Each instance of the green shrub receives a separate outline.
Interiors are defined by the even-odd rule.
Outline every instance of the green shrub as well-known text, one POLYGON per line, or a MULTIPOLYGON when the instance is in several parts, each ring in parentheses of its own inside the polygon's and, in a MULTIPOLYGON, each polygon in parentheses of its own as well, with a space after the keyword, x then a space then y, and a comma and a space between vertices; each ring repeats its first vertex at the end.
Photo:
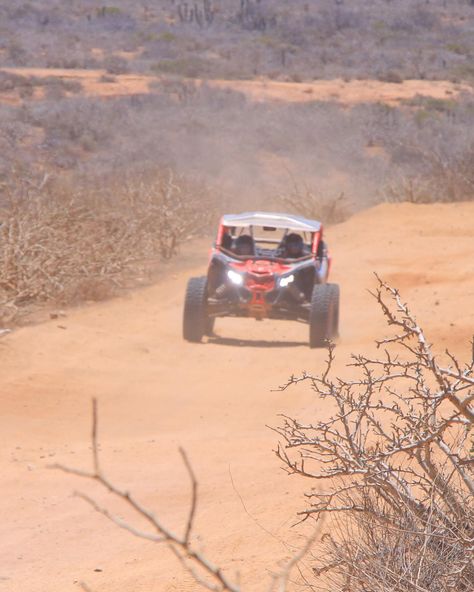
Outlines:
POLYGON ((176 35, 168 31, 164 32, 158 36, 158 40, 163 41, 169 43, 175 42, 178 39, 176 35))
POLYGON ((399 72, 391 70, 383 72, 382 72, 377 75, 377 79, 380 81, 389 83, 400 84, 404 82, 404 78, 403 77, 399 72))
POLYGON ((471 48, 463 44, 457 43, 450 43, 445 46, 447 50, 458 55, 469 55, 471 52, 471 48))
POLYGON ((115 6, 102 6, 99 8, 97 8, 96 13, 98 17, 116 16, 117 15, 122 14, 122 12, 120 8, 115 6))
POLYGON ((173 74, 193 78, 194 78, 204 75, 205 64, 199 58, 193 57, 161 60, 151 67, 151 71, 158 73, 173 74))
POLYGON ((427 114, 434 112, 443 113, 447 113, 451 112, 456 108, 457 104, 454 99, 446 99, 416 95, 415 97, 408 99, 402 101, 402 104, 410 107, 419 108, 427 114))

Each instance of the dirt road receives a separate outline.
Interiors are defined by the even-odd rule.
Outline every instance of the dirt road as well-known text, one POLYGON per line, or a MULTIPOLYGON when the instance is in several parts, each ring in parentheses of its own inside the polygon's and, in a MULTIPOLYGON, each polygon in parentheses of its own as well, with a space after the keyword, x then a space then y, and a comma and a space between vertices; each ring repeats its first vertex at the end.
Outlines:
MULTIPOLYGON (((302 369, 318 373, 326 354, 306 347, 307 326, 288 323, 222 320, 215 325, 219 337, 197 346, 181 340, 181 309, 186 277, 204 271, 207 253, 203 249, 201 264, 127 297, 69 312, 67 317, 19 330, 0 341, 2 396, 1 407, 0 592, 66 592, 78 590, 81 580, 96 592, 124 590, 155 592, 197 589, 166 549, 138 540, 114 527, 73 495, 75 489, 87 491, 108 504, 111 497, 97 490, 94 485, 46 468, 52 462, 89 468, 90 398, 97 395, 100 407, 100 437, 104 465, 111 477, 138 496, 176 529, 184 527, 190 487, 177 450, 182 445, 188 452, 200 482, 200 504, 195 533, 197 543, 232 573, 240 571, 244 590, 266 590, 268 575, 300 540, 304 530, 290 528, 304 502, 301 493, 312 484, 285 475, 271 451, 277 436, 264 425, 278 423, 277 413, 303 414, 309 418, 328 410, 303 387, 282 393, 271 390, 302 369)), ((334 258, 333 278, 342 288, 341 342, 337 352, 337 366, 341 372, 350 352, 370 351, 373 339, 386 333, 383 319, 366 290, 374 285, 373 270, 400 288, 440 351, 448 346, 465 360, 470 356, 469 340, 474 332, 474 204, 420 206, 406 205, 381 205, 327 231, 334 258)), ((111 503, 127 519, 129 512, 111 503)))
MULTIPOLYGON (((307 82, 287 82, 263 79, 259 80, 220 80, 206 80, 205 84, 213 88, 229 89, 241 93, 250 100, 258 102, 279 101, 294 103, 321 101, 326 101, 350 105, 362 103, 383 103, 395 106, 413 98, 428 97, 439 100, 455 100, 462 94, 473 94, 472 86, 467 83, 455 83, 448 81, 421 80, 416 79, 390 83, 372 79, 364 80, 350 80, 336 79, 307 82)), ((82 86, 81 94, 106 98, 150 93, 150 84, 162 81, 162 77, 136 74, 125 74, 110 76, 105 70, 79 69, 31 68, 20 67, 18 68, 1 68, 2 72, 39 79, 45 78, 79 82, 82 86)), ((21 104, 21 99, 16 90, 0 91, 0 101, 9 104, 21 104)), ((39 100, 44 99, 44 89, 36 88, 32 96, 39 100)), ((202 84, 203 80, 183 79, 189 84, 202 84)))

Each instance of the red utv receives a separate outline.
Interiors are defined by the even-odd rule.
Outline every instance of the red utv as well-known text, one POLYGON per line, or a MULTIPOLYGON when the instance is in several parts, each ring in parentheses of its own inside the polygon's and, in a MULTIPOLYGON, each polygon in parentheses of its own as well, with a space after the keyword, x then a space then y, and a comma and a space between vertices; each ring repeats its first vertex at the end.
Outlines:
POLYGON ((264 212, 250 212, 242 214, 222 216, 216 240, 211 252, 207 276, 190 278, 187 287, 184 307, 183 330, 184 339, 193 342, 200 342, 204 335, 212 335, 216 317, 250 317, 260 320, 265 318, 294 320, 309 323, 309 344, 311 348, 320 347, 338 336, 339 306, 339 285, 327 283, 331 262, 323 236, 323 228, 320 222, 293 215, 264 212))

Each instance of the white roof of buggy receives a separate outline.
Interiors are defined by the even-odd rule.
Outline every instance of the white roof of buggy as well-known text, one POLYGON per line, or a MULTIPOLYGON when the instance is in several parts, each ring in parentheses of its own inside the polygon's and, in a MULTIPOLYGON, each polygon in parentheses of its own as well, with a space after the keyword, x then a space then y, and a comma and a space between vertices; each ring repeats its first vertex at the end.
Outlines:
POLYGON ((283 228, 297 231, 318 232, 322 226, 319 221, 307 219, 301 216, 288 214, 269 212, 263 212, 257 211, 255 212, 247 212, 235 215, 231 214, 222 216, 222 224, 227 227, 267 226, 278 228, 283 228))

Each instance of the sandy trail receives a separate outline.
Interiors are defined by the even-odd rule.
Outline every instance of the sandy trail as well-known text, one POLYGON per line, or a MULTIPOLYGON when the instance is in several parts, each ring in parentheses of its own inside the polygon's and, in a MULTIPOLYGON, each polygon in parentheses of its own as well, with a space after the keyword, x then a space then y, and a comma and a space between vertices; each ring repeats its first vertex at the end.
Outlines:
MULTIPOLYGON (((306 347, 307 327, 291 323, 219 320, 216 327, 219 337, 199 346, 181 341, 181 309, 186 278, 205 270, 206 250, 202 251, 202 264, 125 298, 69 312, 66 318, 19 330, 0 341, 2 366, 1 449, 2 494, 0 504, 0 592, 77 591, 82 580, 95 592, 126 590, 154 592, 198 589, 165 548, 158 548, 118 530, 72 495, 75 488, 97 494, 99 500, 109 503, 111 497, 72 477, 46 468, 52 461, 89 468, 90 397, 98 396, 100 408, 100 436, 104 465, 111 476, 158 512, 175 529, 183 528, 189 496, 188 481, 177 450, 182 445, 188 452, 200 481, 200 506, 195 530, 196 541, 231 573, 240 570, 244 589, 266 590, 268 573, 290 552, 287 544, 297 544, 305 531, 291 528, 297 510, 305 505, 301 493, 312 484, 285 475, 271 451, 277 436, 264 426, 278 423, 277 413, 312 415, 328 412, 304 387, 283 393, 270 391, 294 372, 321 370, 325 354, 306 347)), ((374 285, 373 270, 400 288, 440 350, 447 346, 464 359, 469 358, 469 341, 474 331, 474 203, 430 206, 382 205, 326 231, 334 258, 333 278, 342 288, 342 339, 337 351, 337 365, 340 372, 351 351, 371 351, 373 339, 386 333, 383 319, 366 290, 374 285)), ((128 511, 119 507, 120 516, 129 517, 128 511)))
MULTIPOLYGON (((457 99, 460 94, 473 94, 473 87, 469 83, 412 79, 396 83, 385 82, 371 79, 363 80, 345 80, 341 79, 319 80, 308 82, 291 82, 268 80, 205 80, 205 84, 212 88, 228 89, 244 94, 249 100, 259 102, 285 102, 296 103, 316 101, 327 101, 350 105, 362 103, 383 103, 395 106, 405 101, 421 96, 441 100, 457 99)), ((80 82, 82 86, 81 94, 106 98, 149 93, 151 83, 167 80, 163 77, 137 74, 110 75, 104 70, 96 70, 41 68, 22 68, 1 68, 2 71, 27 77, 32 76, 39 79, 47 77, 80 82)), ((21 102, 16 91, 0 92, 0 101, 16 105, 21 102)), ((203 84, 202 80, 181 78, 185 83, 198 85, 203 84)), ((42 99, 44 92, 37 89, 33 98, 42 99)), ((156 89, 152 92, 160 92, 156 89)))

